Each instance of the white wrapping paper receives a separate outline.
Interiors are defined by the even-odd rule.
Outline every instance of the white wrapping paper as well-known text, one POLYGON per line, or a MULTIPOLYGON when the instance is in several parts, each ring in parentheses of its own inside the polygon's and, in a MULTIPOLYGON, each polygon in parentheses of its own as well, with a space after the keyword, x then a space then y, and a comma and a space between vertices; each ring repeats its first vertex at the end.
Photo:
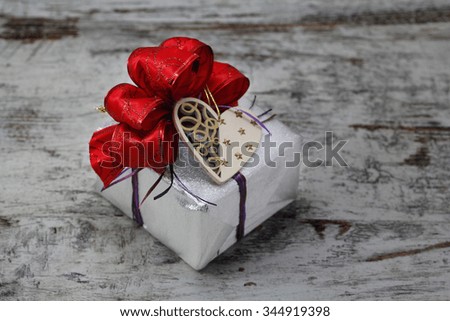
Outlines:
MULTIPOLYGON (((196 195, 218 205, 212 206, 197 200, 189 194, 175 181, 169 192, 157 200, 152 199, 169 186, 170 181, 166 176, 141 207, 141 211, 144 223, 143 227, 153 236, 171 249, 193 268, 198 271, 236 242, 236 230, 239 220, 239 204, 240 196, 237 183, 232 179, 221 185, 215 184, 199 166, 179 166, 184 162, 192 165, 195 161, 186 148, 181 148, 179 158, 174 167, 175 171, 185 185, 196 195)), ((295 199, 299 181, 300 165, 287 167, 285 162, 294 160, 294 152, 300 152, 300 138, 279 121, 274 119, 265 123, 271 133, 270 141, 278 145, 284 142, 293 142, 293 147, 285 149, 283 154, 278 148, 270 148, 270 158, 275 164, 268 164, 265 157, 266 149, 260 146, 255 154, 259 161, 257 165, 246 164, 240 172, 246 177, 247 187, 245 235, 295 199)), ((132 218, 132 191, 131 178, 109 188, 100 194, 128 216, 132 218)), ((139 172, 139 195, 141 199, 160 175, 149 169, 145 169, 139 172)), ((257 115, 263 111, 255 105, 251 111, 257 115)), ((102 185, 99 179, 95 188, 100 192, 102 185)), ((241 106, 249 105, 249 101, 242 101, 241 106)))

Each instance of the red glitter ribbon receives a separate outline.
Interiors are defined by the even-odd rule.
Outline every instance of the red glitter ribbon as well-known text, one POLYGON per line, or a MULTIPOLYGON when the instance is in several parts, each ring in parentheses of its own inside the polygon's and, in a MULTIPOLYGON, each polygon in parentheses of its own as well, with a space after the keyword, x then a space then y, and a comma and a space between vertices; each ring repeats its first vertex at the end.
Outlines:
POLYGON ((134 168, 150 168, 159 173, 163 173, 167 166, 173 164, 177 157, 179 137, 172 120, 172 109, 178 100, 185 97, 199 97, 205 101, 204 88, 208 87, 218 105, 236 106, 238 100, 249 88, 249 80, 235 68, 228 64, 214 61, 212 48, 198 40, 184 37, 176 37, 165 40, 160 46, 139 48, 133 51, 128 60, 128 74, 136 85, 120 84, 112 88, 105 97, 104 106, 109 114, 118 124, 95 131, 89 143, 91 165, 106 187, 127 167, 134 168))

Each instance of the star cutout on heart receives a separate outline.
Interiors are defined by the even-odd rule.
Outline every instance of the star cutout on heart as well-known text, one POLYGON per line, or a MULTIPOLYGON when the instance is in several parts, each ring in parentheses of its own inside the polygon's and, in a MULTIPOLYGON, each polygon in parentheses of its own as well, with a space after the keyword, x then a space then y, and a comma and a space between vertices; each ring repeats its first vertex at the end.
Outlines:
POLYGON ((235 152, 235 157, 239 160, 243 159, 242 158, 242 154, 238 152, 236 154, 235 152))
POLYGON ((242 135, 245 135, 245 129, 241 128, 237 131, 242 135))
POLYGON ((240 111, 235 111, 235 114, 236 118, 242 118, 242 114, 244 114, 240 111))

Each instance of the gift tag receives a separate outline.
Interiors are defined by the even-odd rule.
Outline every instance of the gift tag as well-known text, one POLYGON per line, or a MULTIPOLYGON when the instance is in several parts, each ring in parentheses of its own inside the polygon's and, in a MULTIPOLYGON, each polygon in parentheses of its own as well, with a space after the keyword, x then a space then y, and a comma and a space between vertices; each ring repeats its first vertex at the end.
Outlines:
POLYGON ((177 129, 181 138, 187 145, 193 153, 195 158, 207 172, 212 179, 219 184, 223 183, 229 179, 240 170, 243 165, 250 159, 259 145, 262 134, 262 130, 255 120, 239 109, 229 108, 219 116, 208 104, 196 98, 184 98, 177 102, 173 112, 173 118, 177 129))

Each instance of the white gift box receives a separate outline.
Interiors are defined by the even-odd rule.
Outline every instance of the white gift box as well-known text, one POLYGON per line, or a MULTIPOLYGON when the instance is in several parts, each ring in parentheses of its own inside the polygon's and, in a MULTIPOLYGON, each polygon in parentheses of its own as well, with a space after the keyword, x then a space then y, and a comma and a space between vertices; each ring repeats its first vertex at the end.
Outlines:
MULTIPOLYGON (((239 222, 239 209, 240 195, 238 185, 233 178, 221 185, 217 185, 196 163, 187 148, 180 148, 179 157, 174 167, 175 172, 190 192, 218 206, 213 206, 198 200, 186 192, 176 180, 167 194, 156 200, 152 199, 170 185, 169 177, 164 177, 158 186, 140 207, 145 229, 152 235, 172 250, 194 269, 200 270, 236 242, 236 228, 239 222)), ((265 123, 271 134, 270 139, 271 144, 276 143, 276 147, 268 148, 265 142, 268 140, 267 133, 254 155, 254 164, 247 163, 240 172, 245 176, 247 184, 245 235, 251 231, 271 216, 294 200, 297 193, 300 170, 299 157, 301 138, 275 118, 265 123), (280 153, 279 145, 285 142, 293 146, 284 148, 280 153)), ((127 179, 101 192, 102 184, 100 180, 96 183, 96 188, 103 196, 132 219, 132 188, 131 179, 127 179)), ((138 174, 140 201, 160 175, 150 169, 143 169, 138 174)), ((255 106, 250 110, 257 115, 264 111, 255 106)), ((249 101, 242 100, 240 106, 245 107, 250 105, 249 101)))

